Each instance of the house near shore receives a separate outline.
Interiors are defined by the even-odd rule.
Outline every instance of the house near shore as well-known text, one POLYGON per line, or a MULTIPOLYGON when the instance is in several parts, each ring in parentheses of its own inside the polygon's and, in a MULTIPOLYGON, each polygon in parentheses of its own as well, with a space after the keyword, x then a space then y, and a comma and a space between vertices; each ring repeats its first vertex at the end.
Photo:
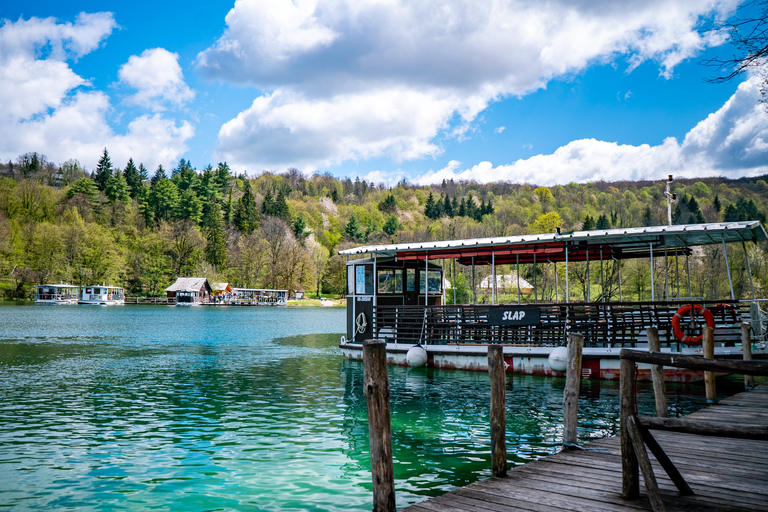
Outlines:
MULTIPOLYGON (((521 277, 520 277, 518 282, 518 276, 515 272, 510 274, 500 275, 496 275, 496 287, 499 293, 516 293, 519 285, 520 293, 525 294, 530 294, 533 290, 533 285, 529 282, 521 277)), ((489 276, 480 281, 480 289, 491 292, 493 289, 493 276, 489 276)))
POLYGON ((215 296, 225 296, 232 293, 232 289, 229 283, 211 283, 212 295, 215 296))
POLYGON ((207 302, 212 294, 212 289, 206 277, 179 277, 175 283, 165 289, 168 298, 178 299, 180 297, 191 298, 190 302, 198 303, 201 302, 207 302))

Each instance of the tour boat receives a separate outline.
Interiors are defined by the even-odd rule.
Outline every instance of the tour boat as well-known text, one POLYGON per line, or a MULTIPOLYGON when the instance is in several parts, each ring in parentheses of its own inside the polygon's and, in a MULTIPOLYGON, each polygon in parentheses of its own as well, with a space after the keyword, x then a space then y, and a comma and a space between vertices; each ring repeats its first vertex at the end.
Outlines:
POLYGON ((201 298, 196 291, 177 291, 176 294, 176 300, 175 305, 178 306, 188 307, 189 306, 198 306, 202 304, 201 298))
POLYGON ((47 284, 36 286, 34 298, 35 304, 42 305, 72 305, 77 304, 78 296, 78 287, 74 285, 64 284, 47 284))
POLYGON ((85 305, 124 305, 125 299, 124 289, 120 287, 101 285, 95 285, 91 286, 85 286, 80 289, 80 293, 78 297, 78 304, 85 305))
MULTIPOLYGON (((746 256, 746 242, 758 243, 768 238, 760 221, 746 221, 582 231, 475 239, 365 246, 339 251, 347 260, 347 330, 339 346, 345 358, 361 359, 364 339, 385 339, 389 363, 470 370, 487 370, 487 345, 501 343, 508 372, 542 375, 565 375, 565 345, 570 334, 584 335, 583 378, 618 379, 621 348, 648 350, 647 328, 657 327, 663 352, 701 354, 700 338, 702 317, 714 331, 716 358, 742 358, 741 322, 751 322, 749 343, 754 344, 753 354, 765 353, 765 336, 759 307, 761 300, 752 292, 751 299, 737 299, 731 282, 728 253, 724 252, 731 297, 708 300, 692 296, 690 279, 680 279, 682 265, 677 259, 701 252, 701 246, 740 244, 746 256), (472 283, 479 264, 490 268, 492 288, 485 296, 488 303, 445 304, 444 269, 433 261, 451 261, 472 267, 472 283), (602 264, 642 258, 650 262, 650 301, 630 302, 623 300, 621 264, 617 264, 618 279, 605 277, 602 264), (533 286, 524 298, 518 285, 515 304, 498 304, 496 266, 501 264, 516 267, 520 277, 520 265, 532 265, 533 286), (539 301, 536 279, 542 264, 555 266, 548 284, 555 300, 539 301), (572 295, 574 265, 577 261, 583 295, 577 303, 572 295), (590 278, 590 263, 600 271, 600 280, 590 278), (599 282, 600 300, 592 301, 590 295, 599 282), (564 279, 557 269, 558 263, 565 265, 564 279), (661 284, 653 275, 658 272, 664 278, 661 284), (676 274, 670 270, 670 260, 674 261, 676 274)), ((682 382, 702 379, 702 372, 666 369, 667 380, 682 382)), ((639 378, 649 378, 649 367, 640 365, 639 378)))

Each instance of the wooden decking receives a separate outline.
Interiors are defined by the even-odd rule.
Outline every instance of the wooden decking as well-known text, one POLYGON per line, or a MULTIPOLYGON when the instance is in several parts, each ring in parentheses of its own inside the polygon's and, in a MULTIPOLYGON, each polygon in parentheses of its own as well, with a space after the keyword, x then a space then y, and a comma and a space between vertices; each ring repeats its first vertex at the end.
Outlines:
MULTIPOLYGON (((562 452, 512 469, 505 478, 492 478, 472 484, 447 494, 406 508, 409 512, 446 511, 515 511, 560 512, 564 511, 605 512, 652 510, 642 483, 640 501, 629 501, 621 498, 622 473, 619 437, 611 437, 588 443, 583 450, 562 452)), ((694 496, 682 497, 665 472, 651 456, 655 472, 667 511, 768 511, 768 441, 704 436, 653 430, 654 436, 695 492, 694 496)), ((692 414, 690 418, 729 424, 768 425, 768 384, 756 389, 741 393, 692 414)))

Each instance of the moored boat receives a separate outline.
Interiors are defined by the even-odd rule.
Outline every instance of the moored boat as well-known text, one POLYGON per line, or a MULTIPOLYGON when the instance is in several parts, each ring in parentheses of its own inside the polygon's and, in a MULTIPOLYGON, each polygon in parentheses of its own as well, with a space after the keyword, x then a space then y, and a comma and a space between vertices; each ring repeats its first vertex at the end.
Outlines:
POLYGON ((72 305, 77 304, 78 296, 78 287, 74 285, 65 284, 48 284, 36 286, 34 298, 35 304, 42 305, 72 305))
POLYGON ((125 296, 124 289, 121 287, 102 285, 94 285, 81 287, 78 297, 77 303, 83 305, 125 305, 125 296))
MULTIPOLYGON (((701 354, 700 336, 703 321, 714 329, 715 357, 742 359, 741 322, 751 321, 751 340, 754 354, 765 353, 765 341, 759 309, 760 298, 736 299, 726 253, 725 262, 731 293, 729 298, 710 300, 692 296, 689 279, 687 296, 682 293, 679 276, 670 276, 668 258, 688 258, 699 246, 765 241, 768 237, 760 221, 748 221, 586 231, 359 247, 339 252, 347 257, 347 332, 339 347, 346 358, 362 359, 362 341, 373 338, 386 340, 389 363, 407 365, 407 353, 416 345, 425 349, 427 366, 487 371, 487 346, 501 343, 508 372, 547 375, 564 375, 562 352, 569 334, 577 333, 585 336, 582 370, 584 378, 613 379, 619 378, 619 353, 622 348, 648 349, 647 328, 657 327, 663 353, 701 354), (468 266, 490 265, 494 285, 487 304, 445 304, 444 269, 429 260, 453 260, 468 266), (533 265, 533 297, 523 297, 517 286, 517 304, 500 304, 496 276, 496 265, 516 265, 518 277, 521 265, 533 265), (663 300, 626 302, 622 296, 621 261, 648 257, 651 297, 663 300), (608 287, 602 270, 604 262, 617 262, 618 280, 614 278, 619 300, 608 300, 609 293, 600 292, 601 301, 590 301, 589 261, 600 267, 600 288, 608 287), (537 295, 537 265, 554 265, 554 301, 539 301, 537 295), (580 301, 573 301, 570 276, 574 263, 579 263, 584 294, 580 301), (565 264, 565 289, 559 288, 557 264, 565 264), (664 270, 664 291, 654 280, 655 271, 664 270), (677 292, 668 285, 673 277, 677 280, 677 292)), ((666 376, 669 381, 689 381, 702 379, 701 372, 667 369, 666 376)), ((640 365, 640 378, 649 378, 649 369, 640 365)))

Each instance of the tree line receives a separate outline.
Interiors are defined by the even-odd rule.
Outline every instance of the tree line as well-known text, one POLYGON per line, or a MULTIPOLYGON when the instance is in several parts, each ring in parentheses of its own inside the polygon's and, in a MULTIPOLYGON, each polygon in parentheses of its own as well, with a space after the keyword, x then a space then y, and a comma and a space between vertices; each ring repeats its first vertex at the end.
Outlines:
MULTIPOLYGON (((92 173, 73 159, 57 166, 38 153, 23 154, 12 162, 0 163, 0 284, 6 297, 28 297, 34 284, 63 281, 81 285, 105 282, 125 286, 130 295, 157 295, 178 276, 205 275, 213 282, 227 282, 240 287, 301 289, 318 294, 343 294, 346 265, 337 250, 363 243, 383 243, 500 236, 547 232, 667 224, 663 182, 602 182, 541 187, 504 182, 487 183, 447 180, 431 186, 415 186, 404 180, 394 186, 319 173, 308 176, 293 168, 281 173, 264 172, 256 176, 234 172, 226 162, 197 169, 183 157, 169 172, 160 165, 152 172, 132 159, 118 167, 105 148, 92 173)), ((764 219, 768 206, 768 185, 763 177, 738 180, 719 178, 677 180, 673 186, 679 198, 674 207, 673 223, 764 219)), ((454 279, 469 283, 467 269, 463 269, 454 279)))

